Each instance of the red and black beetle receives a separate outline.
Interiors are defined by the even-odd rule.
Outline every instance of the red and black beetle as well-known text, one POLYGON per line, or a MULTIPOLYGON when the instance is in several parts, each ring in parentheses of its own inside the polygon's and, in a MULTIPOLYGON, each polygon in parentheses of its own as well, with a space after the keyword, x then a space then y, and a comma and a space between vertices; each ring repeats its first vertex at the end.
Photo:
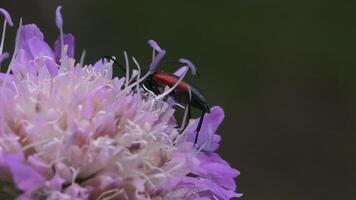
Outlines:
MULTIPOLYGON (((195 87, 191 84, 183 80, 180 81, 180 78, 178 74, 173 74, 161 71, 157 71, 156 68, 161 59, 164 55, 165 51, 160 48, 154 41, 150 40, 149 42, 152 47, 156 50, 162 53, 157 55, 151 63, 149 71, 150 75, 142 81, 142 87, 147 91, 152 92, 157 95, 161 94, 166 86, 172 87, 176 85, 175 89, 169 94, 179 105, 184 104, 185 110, 187 108, 188 116, 185 122, 183 122, 185 125, 180 132, 183 132, 187 125, 188 125, 187 121, 191 119, 191 107, 201 110, 201 116, 198 123, 196 130, 195 144, 197 143, 199 132, 201 129, 205 114, 210 113, 210 109, 207 103, 205 96, 195 87)), ((193 74, 197 73, 193 64, 189 61, 185 59, 180 59, 179 62, 172 62, 175 63, 185 64, 188 66, 193 70, 194 70, 193 74)), ((123 66, 119 64, 117 60, 109 56, 105 56, 104 58, 111 60, 117 65, 124 71, 127 71, 123 66)))
MULTIPOLYGON (((210 109, 207 103, 205 96, 195 87, 191 84, 185 81, 181 81, 174 90, 170 94, 174 99, 177 103, 182 104, 184 103, 188 112, 188 116, 187 120, 191 119, 191 107, 197 108, 202 112, 196 131, 195 143, 197 143, 198 135, 202 125, 205 113, 210 113, 210 109)), ((162 91, 160 88, 167 86, 171 87, 175 85, 179 79, 179 77, 173 74, 168 73, 160 71, 154 73, 143 82, 144 87, 156 94, 160 94, 162 91)), ((181 131, 182 131, 187 127, 185 126, 181 131)), ((188 124, 184 121, 185 125, 188 124)))

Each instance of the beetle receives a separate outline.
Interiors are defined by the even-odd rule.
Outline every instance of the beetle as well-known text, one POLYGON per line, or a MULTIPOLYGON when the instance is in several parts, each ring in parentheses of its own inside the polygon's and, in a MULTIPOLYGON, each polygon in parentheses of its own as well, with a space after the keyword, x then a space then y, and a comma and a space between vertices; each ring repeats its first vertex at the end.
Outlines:
MULTIPOLYGON (((200 90, 189 83, 187 81, 181 80, 178 74, 173 74, 166 72, 156 70, 154 66, 155 70, 151 71, 149 76, 142 81, 142 86, 145 91, 151 92, 157 95, 161 94, 166 86, 172 87, 176 85, 175 89, 168 95, 173 97, 177 104, 178 105, 185 108, 188 115, 184 122, 183 120, 184 125, 180 132, 181 133, 184 131, 188 124, 187 122, 191 117, 191 107, 195 108, 201 111, 201 115, 196 129, 195 144, 197 144, 198 140, 198 136, 202 126, 205 114, 210 112, 210 108, 208 105, 206 98, 200 90), (182 106, 183 103, 186 106, 182 106)), ((116 59, 110 56, 104 56, 103 59, 107 59, 113 61, 117 65, 125 72, 126 70, 116 59)), ((184 59, 180 59, 179 62, 166 62, 163 64, 174 63, 178 63, 183 64, 192 65, 189 60, 184 59)))
MULTIPOLYGON (((187 110, 188 114, 187 120, 191 119, 191 107, 195 108, 201 111, 201 114, 196 131, 195 143, 197 143, 198 137, 199 132, 201 129, 205 114, 210 112, 210 108, 205 97, 199 89, 195 87, 191 84, 187 82, 182 80, 182 81, 178 83, 177 87, 170 94, 179 105, 184 103, 187 110)), ((148 90, 156 94, 162 93, 161 88, 167 86, 171 87, 175 85, 179 81, 179 77, 173 74, 161 71, 157 71, 151 75, 143 82, 143 86, 148 90)), ((187 122, 183 122, 185 125, 183 129, 179 132, 183 132, 187 126, 187 122)))

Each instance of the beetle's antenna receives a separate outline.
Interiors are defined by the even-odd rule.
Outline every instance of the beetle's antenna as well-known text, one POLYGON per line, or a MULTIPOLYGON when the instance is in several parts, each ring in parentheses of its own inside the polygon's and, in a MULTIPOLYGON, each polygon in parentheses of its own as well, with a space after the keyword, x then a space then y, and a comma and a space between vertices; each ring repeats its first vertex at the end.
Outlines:
POLYGON ((126 70, 117 60, 117 59, 110 56, 104 56, 101 58, 111 60, 112 61, 124 72, 126 72, 126 70))

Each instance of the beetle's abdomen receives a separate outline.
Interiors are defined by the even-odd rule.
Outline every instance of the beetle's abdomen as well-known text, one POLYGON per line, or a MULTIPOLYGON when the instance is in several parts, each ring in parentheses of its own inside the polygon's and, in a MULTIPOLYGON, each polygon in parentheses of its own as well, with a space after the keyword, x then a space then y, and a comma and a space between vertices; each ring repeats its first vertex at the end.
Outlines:
MULTIPOLYGON (((153 78, 153 80, 163 85, 166 85, 171 87, 176 84, 179 79, 179 78, 173 75, 166 73, 162 72, 158 72, 154 74, 152 78, 153 78)), ((183 81, 182 81, 177 85, 177 89, 181 90, 182 91, 188 91, 189 85, 183 81)))

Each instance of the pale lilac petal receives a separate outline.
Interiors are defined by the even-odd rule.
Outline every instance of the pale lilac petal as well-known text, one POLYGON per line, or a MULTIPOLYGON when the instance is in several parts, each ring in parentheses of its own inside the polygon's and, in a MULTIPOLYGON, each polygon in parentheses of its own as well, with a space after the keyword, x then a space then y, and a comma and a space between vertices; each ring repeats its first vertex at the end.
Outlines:
POLYGON ((53 171, 52 170, 52 165, 51 165, 47 163, 38 156, 34 155, 32 155, 27 158, 27 160, 28 164, 38 173, 45 177, 49 177, 52 176, 53 171))
POLYGON ((58 75, 59 71, 57 63, 54 60, 50 59, 46 59, 45 62, 47 69, 51 76, 52 77, 54 77, 58 75))
POLYGON ((50 189, 58 191, 61 191, 62 187, 62 186, 65 182, 65 181, 59 174, 55 174, 55 176, 50 180, 45 184, 50 188, 50 189))
POLYGON ((19 31, 18 44, 19 51, 22 49, 24 52, 25 59, 31 60, 42 55, 54 59, 54 56, 52 51, 48 45, 44 40, 44 37, 42 33, 38 27, 34 24, 29 24, 21 27, 19 31))
POLYGON ((3 81, 14 81, 15 80, 13 75, 11 74, 1 73, 0 71, 0 82, 3 81))
POLYGON ((11 26, 13 26, 13 23, 9 13, 4 9, 2 8, 0 8, 0 14, 2 14, 5 18, 6 22, 11 26))
POLYGON ((92 179, 91 179, 86 182, 86 186, 87 188, 90 187, 95 188, 95 190, 91 192, 90 196, 95 199, 104 191, 106 191, 108 190, 122 187, 122 182, 123 182, 121 177, 115 176, 111 174, 101 174, 97 176, 96 176, 92 179))
POLYGON ((200 162, 199 166, 194 168, 192 172, 192 173, 201 177, 206 178, 212 181, 228 190, 235 191, 236 189, 236 184, 234 178, 235 178, 241 173, 235 169, 231 168, 229 164, 221 158, 218 154, 214 153, 209 153, 203 152, 197 155, 197 156, 200 162))
POLYGON ((202 197, 211 197, 215 196, 219 199, 226 200, 228 200, 234 197, 240 197, 243 195, 232 191, 228 190, 221 187, 212 181, 208 179, 203 179, 191 177, 183 177, 181 182, 177 187, 187 188, 191 188, 193 190, 199 190, 199 196, 202 197))
POLYGON ((96 61, 93 66, 94 66, 95 69, 103 69, 105 65, 109 63, 110 62, 106 59, 100 59, 96 61))
POLYGON ((62 6, 58 6, 56 9, 56 24, 59 29, 61 29, 63 26, 63 19, 61 13, 62 6))
POLYGON ((24 49, 19 49, 19 51, 17 53, 16 57, 12 63, 11 61, 11 71, 15 73, 25 74, 29 72, 30 71, 28 65, 29 61, 26 57, 26 53, 24 49))
POLYGON ((38 37, 32 37, 32 38, 28 40, 28 45, 30 52, 35 59, 38 56, 47 56, 44 58, 46 65, 47 69, 51 75, 53 77, 57 76, 58 72, 58 68, 57 65, 53 59, 53 53, 51 49, 46 42, 42 41, 44 40, 38 37))
POLYGON ((170 178, 163 182, 158 188, 153 191, 153 196, 157 196, 171 191, 181 182, 181 177, 170 177, 170 178))
POLYGON ((65 194, 69 195, 73 199, 84 200, 88 199, 89 195, 89 191, 85 188, 84 188, 79 185, 75 183, 65 189, 65 194))
POLYGON ((31 38, 38 38, 39 40, 43 40, 44 38, 43 34, 37 26, 38 25, 32 24, 26 24, 28 25, 24 25, 19 29, 18 33, 19 32, 18 44, 20 49, 24 49, 26 50, 31 54, 29 49, 28 42, 31 38))
MULTIPOLYGON (((201 129, 199 133, 198 140, 197 144, 200 146, 204 145, 204 149, 202 150, 212 152, 216 150, 219 146, 219 144, 221 140, 221 136, 217 134, 216 133, 217 130, 219 126, 222 122, 224 118, 224 112, 222 108, 218 106, 215 106, 211 108, 211 113, 209 113, 205 114, 204 120, 201 129)), ((195 140, 196 134, 196 129, 198 124, 199 118, 197 118, 186 130, 187 136, 186 140, 192 142, 196 141, 195 140)))
POLYGON ((1 168, 9 170, 12 177, 17 187, 18 188, 24 191, 32 190, 33 189, 43 184, 45 179, 41 176, 33 169, 29 166, 23 163, 24 161, 23 155, 19 153, 1 153, 0 156, 0 168, 1 168))
MULTIPOLYGON (((64 33, 63 38, 64 45, 67 45, 68 47, 67 52, 67 56, 71 58, 74 58, 75 52, 75 37, 71 34, 65 34, 64 33)), ((60 37, 55 41, 54 48, 54 53, 57 64, 61 58, 61 39, 60 37)))
POLYGON ((53 53, 51 49, 48 45, 48 44, 44 42, 44 41, 39 38, 35 37, 33 37, 27 41, 30 52, 34 58, 35 58, 42 55, 45 56, 49 56, 47 57, 53 58, 53 53))
POLYGON ((90 132, 82 132, 78 130, 79 131, 73 131, 73 132, 70 136, 68 140, 68 144, 70 145, 74 145, 81 146, 87 143, 90 136, 90 132))

